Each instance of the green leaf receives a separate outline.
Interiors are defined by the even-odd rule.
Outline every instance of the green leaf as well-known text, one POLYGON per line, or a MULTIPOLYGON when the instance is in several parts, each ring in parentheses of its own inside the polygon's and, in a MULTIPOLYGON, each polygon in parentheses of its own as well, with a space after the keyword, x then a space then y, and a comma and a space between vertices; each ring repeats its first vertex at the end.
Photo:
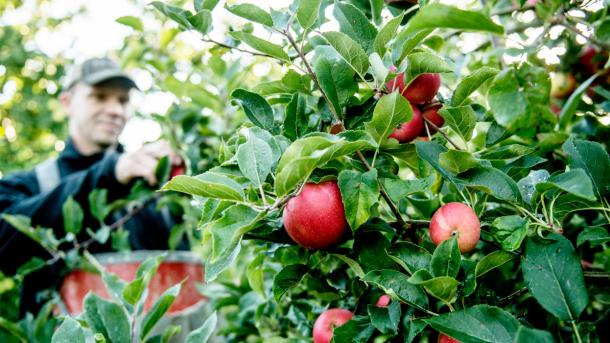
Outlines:
POLYGON ((586 242, 589 242, 592 247, 605 243, 610 241, 610 236, 607 229, 603 227, 590 227, 585 229, 578 235, 577 240, 577 247, 579 247, 586 242))
POLYGON ((345 34, 340 32, 324 32, 322 35, 326 40, 339 54, 343 59, 355 72, 361 76, 365 74, 369 66, 368 56, 362 47, 345 34))
POLYGON ((409 32, 415 32, 424 29, 448 28, 468 31, 483 31, 500 34, 504 32, 503 27, 495 23, 487 16, 478 12, 461 10, 451 6, 434 3, 423 7, 418 11, 416 15, 412 17, 407 26, 409 32))
POLYGON ((90 212, 98 221, 103 222, 108 215, 110 211, 110 206, 107 205, 107 196, 108 190, 104 188, 102 189, 94 189, 88 196, 90 212))
POLYGON ((559 116, 560 128, 563 129, 567 127, 575 113, 581 100, 582 96, 596 79, 599 75, 592 75, 575 89, 570 96, 563 106, 561 112, 559 116))
POLYGON ((610 190, 610 158, 603 146, 598 143, 570 138, 564 143, 563 148, 564 152, 568 155, 570 161, 569 165, 571 169, 581 168, 587 173, 594 186, 597 197, 600 198, 610 190))
POLYGON ((385 308, 378 307, 374 305, 368 305, 367 309, 369 316, 371 320, 371 324, 382 333, 386 334, 391 333, 396 333, 400 322, 400 303, 396 301, 393 301, 385 308))
POLYGON ((476 70, 471 74, 463 78, 456 88, 453 94, 452 101, 452 106, 460 106, 464 104, 470 95, 480 87, 484 83, 488 80, 496 75, 500 71, 496 69, 488 67, 483 67, 476 70))
POLYGON ((264 268, 263 263, 265 255, 258 255, 248 266, 246 271, 246 275, 249 284, 252 289, 258 293, 261 297, 266 298, 264 280, 264 268))
POLYGON ((416 52, 407 56, 408 64, 405 74, 405 85, 407 85, 415 79, 419 75, 429 73, 440 73, 453 72, 454 69, 450 66, 441 58, 434 54, 423 52, 416 52))
POLYGON ((233 31, 228 33, 234 38, 238 40, 242 41, 251 47, 260 52, 271 56, 276 58, 282 61, 290 62, 290 58, 286 52, 284 51, 282 47, 276 44, 272 43, 267 40, 257 37, 249 33, 237 31, 233 31))
POLYGON ((505 251, 514 251, 520 248, 521 244, 527 233, 528 224, 527 220, 515 215, 507 216, 495 218, 492 224, 494 238, 502 247, 505 251))
POLYGON ((170 307, 179 293, 182 285, 182 281, 181 283, 175 285, 163 292, 160 296, 155 302, 150 310, 146 314, 143 319, 141 327, 140 338, 143 342, 148 335, 157 323, 167 311, 170 307))
POLYGON ((409 103, 400 93, 396 91, 382 97, 377 103, 374 109, 372 118, 370 122, 365 123, 365 128, 371 135, 379 146, 387 142, 388 137, 397 126, 405 122, 410 121, 413 115, 412 109, 409 103))
POLYGON ((333 333, 331 343, 367 343, 376 329, 371 324, 368 318, 359 316, 353 317, 353 319, 342 325, 333 329, 333 333))
POLYGON ((273 20, 270 14, 256 5, 247 3, 245 4, 239 4, 231 6, 225 5, 225 9, 234 14, 241 17, 249 20, 255 22, 265 25, 269 27, 273 27, 273 20))
POLYGON ((227 200, 242 201, 244 196, 240 185, 233 180, 221 174, 213 172, 208 172, 195 176, 190 176, 180 175, 175 177, 162 187, 162 191, 174 191, 199 196, 227 200))
POLYGON ((64 203, 62 209, 63 218, 64 224, 64 229, 66 233, 72 233, 76 235, 80 232, 82 228, 82 224, 84 216, 84 213, 80 205, 70 196, 64 203))
POLYGON ((477 278, 483 275, 492 270, 501 266, 515 258, 515 255, 509 253, 501 250, 499 250, 491 253, 482 258, 477 264, 475 270, 475 277, 477 278))
POLYGON ((528 343, 532 342, 541 343, 554 343, 555 341, 552 334, 547 331, 539 330, 526 327, 521 325, 518 329, 516 336, 513 343, 528 343))
POLYGON ((521 200, 519 189, 516 183, 507 175, 498 169, 490 167, 480 167, 469 170, 460 175, 460 182, 466 186, 481 190, 498 199, 513 202, 517 202, 521 200))
POLYGON ((168 5, 160 1, 154 1, 150 4, 166 16, 179 24, 182 29, 192 29, 192 26, 189 20, 190 15, 191 17, 191 12, 188 11, 176 6, 168 5))
POLYGON ((439 155, 439 165, 450 172, 455 174, 459 174, 466 171, 480 166, 481 165, 480 161, 473 156, 470 152, 465 151, 451 150, 446 151, 448 152, 444 152, 439 155))
POLYGON ((275 185, 276 194, 280 197, 286 195, 300 183, 307 179, 314 169, 338 157, 351 154, 358 150, 375 148, 376 144, 366 132, 360 131, 345 131, 337 135, 332 135, 323 133, 313 134, 292 143, 285 151, 279 162, 276 174, 275 185))
MULTIPOLYGON (((358 86, 354 79, 355 71, 343 60, 336 61, 323 53, 327 52, 322 47, 316 48, 316 55, 318 58, 314 60, 314 70, 320 86, 331 102, 335 112, 342 113, 342 108, 353 94, 357 91, 358 86)), ((337 54, 333 52, 334 56, 337 54)))
POLYGON ((101 333, 108 342, 119 343, 127 343, 131 342, 131 331, 128 317, 123 308, 115 303, 101 298, 93 293, 89 293, 84 300, 84 310, 87 321, 92 331, 97 333, 101 333))
POLYGON ((423 320, 438 331, 462 342, 512 343, 516 335, 520 325, 517 319, 507 312, 497 307, 486 305, 476 305, 460 311, 456 311, 423 320))
POLYGON ((244 89, 238 88, 231 93, 231 97, 232 97, 238 100, 243 108, 246 115, 251 122, 257 126, 268 131, 272 131, 274 127, 274 116, 272 108, 264 98, 258 94, 248 91, 244 89))
POLYGON ((354 260, 344 255, 338 254, 333 254, 331 255, 341 260, 346 263, 355 274, 358 278, 363 278, 365 274, 361 266, 354 260))
POLYGON ((561 174, 551 176, 544 182, 538 183, 536 186, 536 190, 541 193, 550 190, 559 190, 593 201, 596 199, 593 189, 593 186, 589 177, 584 170, 578 168, 567 171, 561 174))
POLYGON ((0 329, 5 331, 14 338, 19 340, 20 343, 28 343, 28 336, 22 327, 16 323, 14 323, 0 316, 0 329))
POLYGON ((471 106, 451 107, 443 106, 438 112, 444 119, 446 124, 460 136, 466 142, 471 140, 476 123, 476 115, 471 106))
POLYGON ((283 134, 290 139, 294 140, 303 136, 307 129, 307 119, 305 112, 307 104, 305 98, 299 93, 294 93, 286 108, 283 130, 283 134))
POLYGON ((408 28, 406 28, 400 32, 395 39, 394 46, 392 50, 392 59, 396 64, 400 64, 415 48, 418 44, 430 34, 435 29, 427 29, 415 32, 409 32, 408 28))
POLYGON ((497 74, 488 92, 488 104, 497 123, 506 128, 518 127, 522 127, 527 124, 528 110, 526 95, 520 87, 517 72, 513 69, 506 69, 497 74))
POLYGON ((51 340, 51 343, 85 343, 85 336, 84 331, 79 322, 69 316, 65 318, 60 326, 54 333, 51 340))
POLYGON ((444 241, 436 247, 431 260, 430 269, 433 277, 445 276, 456 277, 459 271, 460 267, 461 256, 456 236, 452 236, 451 238, 444 241))
POLYGON ((194 7, 196 11, 200 11, 204 9, 211 11, 215 8, 219 1, 220 0, 194 0, 194 7))
POLYGON ((213 312, 205 321, 201 327, 191 332, 185 339, 185 343, 206 343, 211 336, 217 324, 217 313, 213 312))
POLYGON ((373 284, 382 289, 386 293, 410 305, 420 309, 427 309, 428 305, 428 299, 424 291, 417 286, 411 284, 407 281, 408 276, 395 270, 383 269, 385 270, 375 270, 366 274, 362 281, 373 284))
POLYGON ((385 178, 382 179, 382 183, 385 189, 392 200, 397 202, 401 200, 411 194, 416 193, 424 192, 430 189, 430 188, 434 182, 434 177, 428 177, 424 179, 411 179, 405 180, 401 179, 385 178))
POLYGON ((309 272, 309 268, 305 265, 301 264, 293 264, 285 267, 279 272, 275 276, 273 282, 273 287, 272 289, 275 301, 279 302, 284 294, 290 289, 298 285, 305 275, 309 272))
POLYGON ((430 266, 432 255, 424 248, 407 241, 399 242, 394 244, 389 252, 390 257, 406 269, 411 274, 412 274, 419 270, 423 269, 427 270, 430 266))
POLYGON ((243 175, 251 181, 256 188, 260 187, 265 181, 271 170, 274 161, 272 157, 273 153, 270 146, 264 141, 252 134, 250 134, 246 143, 240 145, 237 151, 236 155, 239 168, 243 175))
POLYGON ((202 10, 188 18, 190 23, 193 28, 203 35, 207 34, 211 31, 212 27, 212 13, 208 10, 202 10))
POLYGON ((415 143, 417 155, 422 159, 427 162, 438 172, 446 179, 458 187, 459 186, 457 182, 458 180, 455 176, 441 166, 439 162, 440 154, 448 151, 448 149, 438 143, 433 141, 427 142, 420 142, 415 143))
POLYGON ((522 262, 522 271, 527 287, 540 305, 555 316, 562 320, 576 320, 588 303, 588 296, 579 257, 576 253, 570 241, 558 234, 551 234, 548 240, 542 240, 536 237, 527 240, 525 256, 522 262))
POLYGON ((123 16, 116 19, 116 22, 130 27, 137 31, 143 31, 143 26, 142 22, 139 18, 131 16, 123 16))
POLYGON ((163 259, 163 256, 158 256, 156 257, 150 257, 143 261, 138 268, 135 279, 126 285, 125 286, 122 292, 123 299, 128 303, 133 306, 142 301, 143 301, 144 292, 152 279, 163 259))
POLYGON ((321 2, 321 0, 300 0, 298 9, 297 10, 297 19, 303 28, 307 29, 314 25, 318 18, 321 2))
POLYGON ((386 23, 381 29, 377 35, 374 42, 374 51, 383 57, 387 49, 388 43, 394 38, 399 27, 404 17, 404 12, 399 15, 400 16, 395 17, 386 23))
POLYGON ((348 3, 335 1, 333 13, 340 26, 340 31, 344 33, 358 43, 366 52, 370 53, 372 50, 374 41, 377 35, 377 30, 373 24, 371 23, 363 12, 353 5, 348 3))
POLYGON ((519 190, 523 199, 525 203, 529 204, 533 198, 536 189, 536 185, 547 180, 550 176, 549 172, 543 169, 539 170, 533 170, 529 172, 527 176, 519 180, 518 184, 519 190))
POLYGON ((377 179, 377 170, 373 169, 365 173, 361 173, 357 171, 349 170, 345 170, 341 171, 338 177, 338 183, 340 188, 345 211, 346 218, 353 232, 367 221, 376 211, 380 193, 379 185, 377 179))
POLYGON ((232 263, 239 251, 241 239, 243 235, 253 229, 265 212, 260 213, 244 205, 234 205, 225 210, 221 218, 206 224, 201 229, 210 233, 212 238, 212 252, 205 264, 205 274, 206 282, 212 281, 225 269, 232 263))

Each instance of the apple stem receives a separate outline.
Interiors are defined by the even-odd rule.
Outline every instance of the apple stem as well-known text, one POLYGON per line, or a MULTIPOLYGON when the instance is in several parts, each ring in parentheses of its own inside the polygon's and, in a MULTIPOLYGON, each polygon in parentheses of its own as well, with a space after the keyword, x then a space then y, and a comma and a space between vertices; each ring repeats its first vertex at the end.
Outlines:
POLYGON ((453 142, 443 130, 436 125, 430 120, 424 116, 421 117, 425 120, 425 121, 427 125, 429 125, 433 128, 437 130, 451 145, 453 145, 456 150, 461 151, 463 150, 454 142, 453 142))

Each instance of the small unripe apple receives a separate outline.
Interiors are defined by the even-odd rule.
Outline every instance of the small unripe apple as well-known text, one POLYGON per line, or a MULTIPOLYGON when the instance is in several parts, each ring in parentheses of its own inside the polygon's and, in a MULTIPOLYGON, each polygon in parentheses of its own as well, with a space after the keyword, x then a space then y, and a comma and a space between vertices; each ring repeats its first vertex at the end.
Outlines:
POLYGON ((388 138, 395 138, 400 143, 407 143, 415 139, 420 134, 423 129, 424 125, 422 117, 420 111, 415 106, 411 105, 413 113, 412 119, 408 122, 402 123, 399 127, 394 129, 388 138))
POLYGON ((573 92, 576 87, 576 81, 575 76, 570 73, 551 73, 551 96, 555 98, 561 99, 569 95, 573 92))
POLYGON ((391 298, 389 295, 385 294, 380 296, 375 305, 376 307, 383 308, 387 308, 391 300, 391 298))
MULTIPOLYGON (((444 123, 444 119, 438 112, 439 108, 440 110, 443 105, 439 104, 424 109, 422 113, 422 117, 433 123, 436 127, 442 127, 444 123)), ((427 136, 427 132, 425 128, 427 125, 430 134, 434 134, 437 130, 431 125, 429 125, 424 119, 424 128, 420 135, 423 136, 427 136)))
POLYGON ((313 329, 313 339, 314 343, 329 343, 332 338, 334 329, 344 324, 353 318, 353 313, 344 309, 334 308, 336 309, 329 309, 322 313, 315 321, 313 329))
POLYGON ((444 205, 437 210, 432 216, 430 224, 430 236, 433 242, 437 245, 457 234, 458 238, 458 244, 459 248, 462 253, 471 251, 475 248, 480 236, 480 222, 475 212, 468 206, 462 203, 452 202, 444 205))
POLYGON ((396 77, 386 83, 386 88, 391 92, 398 90, 411 104, 423 104, 431 101, 436 95, 440 87, 441 81, 440 75, 435 73, 422 74, 416 77, 409 85, 405 87, 404 78, 404 73, 399 73, 396 77))
POLYGON ((288 201, 283 213, 283 222, 287 233, 295 242, 304 247, 311 249, 321 249, 326 248, 335 244, 341 239, 348 229, 348 224, 345 217, 345 212, 339 187, 336 181, 327 181, 318 184, 312 183, 307 183, 299 194, 288 201))
POLYGON ((461 343, 461 342, 451 337, 444 334, 440 333, 438 337, 438 343, 461 343))
POLYGON ((180 175, 184 175, 186 170, 186 167, 184 163, 181 164, 172 166, 170 173, 170 179, 174 178, 176 176, 180 175))

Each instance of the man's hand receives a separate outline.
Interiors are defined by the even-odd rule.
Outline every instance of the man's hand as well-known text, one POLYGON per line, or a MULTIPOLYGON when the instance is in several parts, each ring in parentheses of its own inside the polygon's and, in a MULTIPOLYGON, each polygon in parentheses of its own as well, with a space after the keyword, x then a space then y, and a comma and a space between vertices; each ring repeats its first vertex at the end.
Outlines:
POLYGON ((172 150, 169 142, 163 140, 147 144, 135 151, 129 153, 125 153, 120 156, 115 167, 115 176, 118 181, 123 184, 128 184, 132 179, 140 177, 144 178, 152 186, 158 183, 155 173, 159 159, 168 155, 171 165, 179 165, 183 162, 178 154, 172 150))

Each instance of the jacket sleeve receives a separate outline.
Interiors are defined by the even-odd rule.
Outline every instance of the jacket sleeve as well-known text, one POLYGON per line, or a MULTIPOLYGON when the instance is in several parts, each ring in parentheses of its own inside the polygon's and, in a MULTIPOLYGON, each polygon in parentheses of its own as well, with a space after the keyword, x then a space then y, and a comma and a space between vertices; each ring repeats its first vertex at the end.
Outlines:
MULTIPOLYGON (((27 187, 23 182, 36 182, 34 178, 22 175, 0 180, 0 213, 25 215, 32 219, 32 224, 54 229, 57 237, 63 237, 62 205, 70 195, 80 204, 84 211, 88 214, 88 195, 96 188, 106 188, 108 192, 108 200, 111 201, 128 195, 130 188, 121 184, 115 179, 114 170, 119 153, 108 153, 104 158, 87 169, 69 175, 63 178, 58 186, 49 192, 37 194, 27 190, 33 187, 27 187)), ((19 232, 4 220, 0 219, 0 270, 6 274, 14 274, 19 266, 36 256, 44 259, 48 258, 47 253, 34 241, 19 232)))

